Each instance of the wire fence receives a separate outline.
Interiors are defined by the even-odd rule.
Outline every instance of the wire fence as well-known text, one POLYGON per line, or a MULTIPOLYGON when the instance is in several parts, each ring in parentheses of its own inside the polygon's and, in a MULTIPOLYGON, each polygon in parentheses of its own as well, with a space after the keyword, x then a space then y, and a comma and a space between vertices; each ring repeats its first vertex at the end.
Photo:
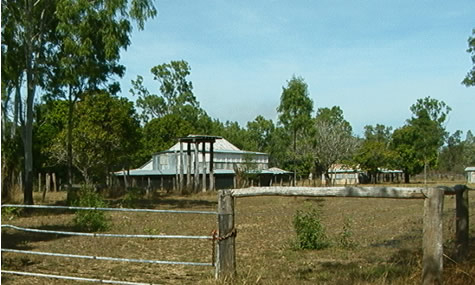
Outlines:
POLYGON ((1 249, 2 252, 6 252, 37 255, 45 256, 64 257, 69 258, 88 259, 99 260, 114 261, 127 262, 142 263, 157 264, 180 265, 208 266, 213 266, 213 263, 184 262, 178 261, 168 261, 154 260, 138 259, 120 258, 97 256, 79 255, 56 253, 45 252, 29 251, 25 250, 5 249, 1 249))
MULTIPOLYGON (((125 234, 103 233, 92 233, 50 230, 22 227, 9 224, 2 224, 1 228, 33 233, 49 234, 71 236, 75 236, 113 238, 132 238, 155 239, 174 239, 211 240, 213 243, 213 251, 212 262, 198 262, 178 261, 156 260, 111 257, 88 255, 82 255, 59 253, 12 249, 6 249, 2 248, 0 252, 58 257, 65 258, 86 259, 108 261, 170 265, 195 266, 215 266, 214 259, 214 250, 215 236, 181 235, 169 235, 161 234, 157 235, 149 234, 125 234)), ((172 210, 141 209, 119 208, 86 207, 66 206, 27 205, 4 204, 0 208, 17 208, 50 209, 80 210, 93 211, 114 211, 125 212, 160 213, 217 215, 217 212, 211 211, 172 210)), ((107 280, 94 278, 88 278, 50 274, 2 270, 0 274, 10 274, 24 276, 50 278, 91 282, 110 284, 129 284, 133 285, 148 284, 152 283, 141 283, 126 281, 107 280)))
POLYGON ((48 274, 36 273, 22 272, 16 271, 2 270, 2 274, 10 274, 23 276, 36 277, 50 278, 66 280, 82 281, 109 284, 135 285, 154 285, 151 283, 142 283, 127 281, 122 281, 110 280, 90 278, 77 277, 48 274))
POLYGON ((0 206, 3 208, 9 207, 14 208, 22 208, 45 209, 55 209, 78 210, 86 210, 109 211, 132 212, 162 213, 186 214, 206 214, 217 215, 217 212, 213 211, 202 211, 180 210, 167 210, 145 209, 118 208, 87 207, 69 206, 57 206, 35 205, 24 205, 6 204, 0 206))
POLYGON ((123 234, 114 234, 92 233, 75 232, 63 231, 59 231, 45 230, 29 228, 25 228, 7 224, 5 225, 1 225, 1 228, 9 228, 21 231, 28 232, 63 235, 74 236, 100 237, 105 237, 128 238, 136 238, 159 239, 205 239, 209 240, 213 238, 213 236, 198 236, 176 235, 143 235, 137 234, 139 235, 123 234))

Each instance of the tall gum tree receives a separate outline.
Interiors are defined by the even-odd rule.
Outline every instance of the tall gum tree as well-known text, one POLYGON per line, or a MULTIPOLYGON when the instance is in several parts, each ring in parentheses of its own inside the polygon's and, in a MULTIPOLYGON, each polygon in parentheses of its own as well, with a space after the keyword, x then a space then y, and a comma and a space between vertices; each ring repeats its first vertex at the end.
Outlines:
POLYGON ((410 175, 417 174, 424 171, 426 177, 428 167, 436 165, 439 151, 443 145, 447 136, 444 125, 451 108, 442 101, 428 97, 419 100, 409 108, 413 114, 411 118, 407 120, 406 125, 394 131, 392 141, 392 148, 395 152, 394 162, 396 167, 402 168, 405 173, 405 182, 409 184, 410 175))
MULTIPOLYGON (((131 35, 131 22, 136 22, 139 29, 143 29, 146 20, 156 15, 156 11, 151 0, 99 0, 95 1, 81 0, 74 1, 64 0, 51 0, 47 1, 27 0, 22 1, 2 0, 2 57, 12 58, 16 54, 16 62, 8 61, 8 65, 13 64, 19 68, 10 68, 16 72, 10 74, 9 79, 16 88, 17 92, 21 93, 21 79, 25 77, 26 94, 22 94, 26 103, 24 116, 20 117, 24 150, 24 204, 33 204, 33 153, 32 149, 33 137, 33 108, 37 91, 51 89, 45 83, 58 85, 71 93, 73 88, 78 88, 85 81, 77 78, 91 78, 105 76, 99 72, 91 75, 103 58, 106 62, 119 57, 120 50, 127 47, 130 43, 129 39, 131 35), (96 56, 98 49, 94 49, 99 42, 102 46, 106 57, 96 56), (87 37, 87 30, 92 35, 102 37, 103 42, 87 37), (56 74, 58 68, 67 71, 60 75, 56 74), (91 60, 98 58, 98 61, 91 60)), ((2 75, 4 70, 11 67, 2 65, 2 75)))
POLYGON ((313 102, 309 95, 308 89, 307 85, 302 77, 296 77, 295 75, 287 82, 287 86, 283 87, 280 100, 280 104, 277 108, 278 116, 278 123, 283 126, 286 131, 291 134, 292 140, 292 151, 293 161, 292 161, 294 173, 294 184, 296 179, 296 170, 297 144, 297 140, 300 134, 302 134, 311 127, 311 115, 313 111, 313 102))
POLYGON ((19 113, 18 118, 21 128, 21 137, 23 142, 24 170, 24 204, 33 204, 33 116, 35 96, 37 90, 43 87, 44 80, 49 70, 50 58, 57 43, 55 32, 57 21, 54 13, 57 1, 35 1, 31 0, 19 1, 13 1, 4 0, 1 5, 2 19, 2 58, 13 59, 5 61, 2 65, 2 75, 8 74, 7 78, 2 78, 2 83, 15 89, 19 113), (26 87, 26 94, 23 94, 23 87, 26 87))

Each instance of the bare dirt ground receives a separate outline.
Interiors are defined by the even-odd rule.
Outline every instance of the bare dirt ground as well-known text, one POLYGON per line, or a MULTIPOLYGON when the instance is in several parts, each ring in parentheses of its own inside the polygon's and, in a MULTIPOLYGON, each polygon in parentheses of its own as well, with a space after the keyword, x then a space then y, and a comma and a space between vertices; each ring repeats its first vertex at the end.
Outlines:
MULTIPOLYGON (((420 284, 423 200, 411 200, 350 198, 324 198, 253 197, 236 199, 236 224, 238 231, 236 245, 238 277, 233 283, 240 284, 420 284), (291 243, 295 238, 292 222, 297 209, 319 208, 322 221, 332 246, 323 250, 294 250, 291 243), (346 223, 346 232, 356 247, 349 249, 338 246, 346 223)), ((2 248, 112 257, 212 263, 212 242, 208 240, 167 240, 84 237, 27 233, 8 229, 2 229, 2 248)), ((230 281, 214 281, 214 268, 205 266, 157 265, 39 256, 2 252, 2 270, 10 270, 103 279, 122 280, 163 284, 218 284, 230 281)), ((106 212, 111 225, 107 233, 189 235, 209 235, 216 226, 216 217, 212 215, 106 212)), ((447 284, 475 284, 475 200, 471 191, 470 209, 471 245, 470 259, 466 262, 457 264, 450 259, 451 247, 454 236, 454 196, 446 196, 444 222, 445 240, 444 279, 447 284)), ((33 228, 68 231, 73 231, 74 212, 61 210, 35 210, 31 214, 16 216, 2 211, 2 223, 33 228)), ((215 211, 217 206, 216 193, 200 194, 183 197, 159 193, 150 198, 135 201, 137 207, 160 209, 179 209, 215 211)), ((79 282, 2 274, 1 284, 75 284, 79 282)), ((45 204, 65 204, 65 192, 47 193, 45 204)), ((121 199, 109 200, 110 206, 117 206, 121 199)), ((40 201, 40 193, 36 193, 36 201, 40 201)))

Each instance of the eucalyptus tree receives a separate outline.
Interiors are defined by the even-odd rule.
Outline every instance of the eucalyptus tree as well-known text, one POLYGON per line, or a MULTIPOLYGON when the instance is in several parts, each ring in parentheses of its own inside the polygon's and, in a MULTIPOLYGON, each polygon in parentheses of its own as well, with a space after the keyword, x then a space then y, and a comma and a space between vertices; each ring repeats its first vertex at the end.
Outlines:
POLYGON ((270 120, 265 119, 263 116, 259 115, 254 120, 247 123, 247 130, 250 140, 251 145, 252 143, 252 148, 247 149, 262 152, 269 152, 269 149, 273 133, 275 128, 274 123, 270 120))
POLYGON ((24 203, 33 204, 32 190, 33 184, 33 108, 37 91, 60 90, 62 94, 71 94, 71 102, 84 88, 97 87, 112 75, 120 75, 121 69, 117 63, 121 49, 129 46, 132 27, 130 22, 135 21, 139 29, 143 29, 145 20, 156 15, 156 11, 151 0, 100 0, 96 1, 80 0, 76 1, 62 0, 39 1, 31 0, 20 1, 2 0, 2 58, 9 58, 2 67, 2 76, 8 69, 8 86, 13 86, 21 97, 25 97, 17 102, 25 102, 26 106, 20 107, 25 113, 20 119, 24 149, 25 186, 24 203), (21 87, 26 85, 26 94, 22 94, 21 87))
POLYGON ((75 119, 74 112, 76 102, 88 94, 94 94, 95 90, 102 89, 112 93, 117 92, 120 88, 117 82, 110 81, 115 76, 122 77, 126 68, 119 63, 121 49, 127 48, 130 44, 130 38, 132 31, 132 21, 136 23, 139 29, 143 29, 146 20, 157 15, 151 0, 119 1, 104 0, 100 1, 82 1, 61 1, 57 6, 56 12, 59 22, 57 29, 59 44, 55 59, 59 64, 54 67, 53 74, 49 86, 51 95, 68 100, 68 130, 66 139, 68 152, 68 183, 72 183, 73 152, 72 141, 72 131, 75 119))
POLYGON ((313 111, 313 101, 309 96, 308 87, 303 78, 294 76, 287 82, 287 86, 283 88, 280 100, 280 104, 277 108, 279 122, 288 132, 292 134, 292 147, 295 153, 296 150, 297 138, 298 133, 308 128, 311 124, 311 115, 313 111))
POLYGON ((365 126, 364 138, 356 152, 353 159, 358 164, 360 168, 368 172, 372 180, 376 183, 376 175, 379 169, 382 168, 389 167, 391 164, 392 153, 390 149, 390 145, 392 132, 392 128, 379 124, 373 126, 369 125, 365 126))
POLYGON ((322 108, 318 109, 317 114, 314 120, 314 132, 307 145, 313 158, 317 172, 322 172, 325 176, 327 184, 330 181, 329 172, 330 167, 336 163, 350 160, 358 144, 357 138, 353 137, 351 125, 343 118, 343 112, 337 105, 332 108, 322 108))
POLYGON ((139 75, 136 80, 132 80, 132 87, 130 91, 133 95, 137 96, 137 106, 142 109, 142 119, 145 123, 155 118, 160 118, 175 113, 186 117, 191 116, 189 119, 196 119, 192 116, 198 114, 190 114, 190 111, 199 110, 199 103, 193 93, 193 86, 191 81, 187 78, 191 73, 190 65, 185 60, 179 60, 154 66, 150 69, 154 79, 159 82, 159 94, 150 93, 143 85, 143 77, 139 75))
POLYGON ((472 166, 475 165, 475 137, 470 130, 466 133, 466 138, 463 142, 464 149, 462 162, 464 167, 472 166))
POLYGON ((23 1, 3 0, 1 5, 2 21, 2 85, 7 86, 6 91, 15 90, 15 102, 19 111, 18 120, 21 126, 21 135, 23 143, 24 155, 24 204, 33 204, 33 197, 32 193, 33 187, 33 112, 36 90, 43 87, 43 83, 51 65, 51 54, 54 53, 57 42, 55 31, 58 23, 55 12, 58 1, 41 1, 27 0, 23 1), (26 87, 26 94, 22 94, 22 86, 26 87))
POLYGON ((303 78, 294 76, 287 82, 287 86, 283 88, 280 100, 280 104, 277 108, 278 116, 278 122, 290 135, 292 139, 291 146, 293 159, 292 160, 294 175, 294 183, 296 179, 296 171, 297 167, 296 163, 297 157, 297 141, 299 137, 305 137, 305 135, 311 127, 311 117, 313 110, 313 102, 309 95, 308 87, 303 78))
POLYGON ((469 37, 468 42, 468 47, 467 52, 471 54, 472 66, 471 70, 468 72, 462 83, 463 84, 468 87, 471 86, 475 86, 475 29, 473 29, 472 32, 472 36, 469 37))
POLYGON ((447 136, 444 125, 451 110, 451 108, 442 101, 428 97, 419 100, 409 108, 413 114, 411 118, 407 120, 407 124, 401 128, 395 130, 393 134, 392 147, 396 152, 395 157, 395 162, 397 167, 402 168, 405 172, 405 182, 409 184, 409 175, 416 174, 424 171, 426 180, 427 168, 437 164, 439 152, 444 143, 447 136))
POLYGON ((465 147, 466 143, 461 138, 463 131, 457 130, 452 134, 448 137, 446 145, 442 149, 439 156, 440 163, 439 161, 438 169, 447 172, 459 173, 463 173, 464 169, 464 155, 466 154, 465 147))

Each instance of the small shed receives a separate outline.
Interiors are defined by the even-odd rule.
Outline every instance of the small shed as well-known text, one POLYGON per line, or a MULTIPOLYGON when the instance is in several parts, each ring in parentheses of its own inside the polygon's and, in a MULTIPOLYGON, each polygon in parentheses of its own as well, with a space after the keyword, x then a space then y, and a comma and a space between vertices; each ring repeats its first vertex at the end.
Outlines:
POLYGON ((469 167, 465 168, 465 171, 467 179, 467 183, 475 183, 475 166, 471 166, 473 167, 469 167))
MULTIPOLYGON (((356 169, 346 165, 340 164, 333 164, 328 170, 329 177, 331 181, 329 182, 333 185, 355 185, 359 183, 359 175, 361 171, 356 168, 356 169)), ((326 183, 325 175, 322 173, 322 183, 326 183)))

